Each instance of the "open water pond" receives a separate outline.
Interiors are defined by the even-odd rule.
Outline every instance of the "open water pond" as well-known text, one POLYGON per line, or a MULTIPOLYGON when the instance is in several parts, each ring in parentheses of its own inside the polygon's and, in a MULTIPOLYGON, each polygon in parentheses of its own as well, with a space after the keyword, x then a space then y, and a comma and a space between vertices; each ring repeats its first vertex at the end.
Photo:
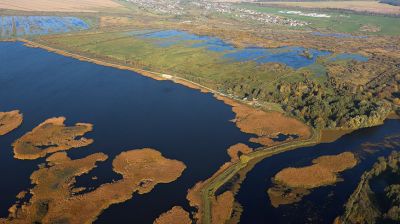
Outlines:
MULTIPOLYGON (((246 62, 253 61, 258 64, 262 64, 271 62, 276 63, 281 63, 293 68, 293 69, 297 69, 310 66, 315 65, 319 57, 328 57, 332 55, 332 52, 301 47, 291 46, 276 48, 266 48, 254 47, 238 48, 218 38, 209 36, 201 36, 178 30, 166 30, 156 31, 141 32, 129 32, 128 35, 132 35, 144 39, 151 40, 156 45, 160 47, 170 47, 176 45, 182 45, 186 47, 200 48, 204 48, 207 50, 220 53, 222 59, 226 59, 233 62, 246 62)), ((355 54, 346 54, 338 56, 340 60, 348 60, 352 59, 356 60, 365 61, 365 57, 355 54)))
POLYGON ((187 190, 197 182, 206 179, 218 170, 219 166, 230 159, 226 151, 228 147, 240 142, 247 144, 251 135, 242 133, 230 120, 235 117, 231 107, 215 99, 211 94, 207 94, 167 81, 157 81, 129 71, 121 70, 81 61, 45 51, 40 49, 26 47, 20 42, 0 42, 0 111, 20 110, 25 117, 21 127, 6 135, 0 137, 0 173, 2 178, 0 207, 2 218, 8 215, 7 209, 16 201, 15 197, 19 192, 31 188, 29 176, 44 159, 30 161, 14 159, 11 144, 20 137, 48 118, 65 115, 67 126, 80 122, 93 123, 94 130, 84 136, 94 139, 94 143, 86 147, 69 150, 68 155, 73 158, 80 158, 96 152, 103 152, 109 156, 108 160, 97 167, 94 171, 77 179, 77 186, 95 187, 105 182, 117 180, 121 177, 113 172, 111 163, 114 157, 123 151, 148 147, 159 150, 165 157, 182 161, 188 166, 180 178, 170 184, 159 184, 150 193, 142 195, 134 194, 132 199, 124 203, 113 205, 99 217, 97 223, 152 223, 156 217, 178 204, 188 209, 186 198, 187 190), (97 176, 98 180, 92 180, 91 176, 97 176))
POLYGON ((356 187, 363 172, 371 169, 378 157, 387 155, 394 150, 400 150, 398 145, 400 138, 400 120, 387 120, 384 125, 360 130, 344 136, 335 142, 321 144, 311 147, 305 147, 290 151, 267 158, 259 163, 248 173, 246 178, 241 187, 237 197, 238 202, 243 206, 244 211, 241 217, 241 224, 268 223, 333 223, 333 220, 344 212, 343 206, 356 187), (306 196, 299 202, 289 205, 282 205, 277 208, 272 207, 267 191, 273 185, 272 178, 281 170, 288 167, 300 167, 309 166, 315 158, 325 155, 336 155, 346 151, 353 152, 360 161, 354 168, 344 171, 339 176, 344 179, 334 185, 321 187, 311 190, 311 194, 306 196), (382 144, 386 137, 396 136, 387 142, 395 142, 398 144, 382 144))
POLYGON ((89 29, 89 25, 81 19, 76 17, 70 17, 48 16, 0 16, 0 38, 7 38, 25 36, 39 35, 59 33, 64 33, 74 31, 84 30, 89 29))

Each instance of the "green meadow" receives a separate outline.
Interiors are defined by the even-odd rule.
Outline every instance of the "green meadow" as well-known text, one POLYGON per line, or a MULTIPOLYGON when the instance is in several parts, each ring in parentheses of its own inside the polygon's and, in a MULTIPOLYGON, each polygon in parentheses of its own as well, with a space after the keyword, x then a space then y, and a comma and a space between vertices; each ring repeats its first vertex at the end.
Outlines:
POLYGON ((350 33, 382 35, 396 35, 400 34, 400 18, 381 15, 368 15, 345 12, 341 12, 329 10, 319 11, 321 10, 299 9, 289 9, 274 7, 264 6, 260 6, 252 4, 241 4, 240 6, 260 12, 263 12, 303 21, 311 23, 308 27, 309 28, 320 30, 325 30, 329 32, 350 33), (298 15, 281 13, 278 11, 287 11, 292 10, 306 12, 313 12, 331 15, 331 18, 318 18, 298 15), (375 32, 361 32, 360 28, 364 26, 370 26, 379 27, 381 31, 375 32))

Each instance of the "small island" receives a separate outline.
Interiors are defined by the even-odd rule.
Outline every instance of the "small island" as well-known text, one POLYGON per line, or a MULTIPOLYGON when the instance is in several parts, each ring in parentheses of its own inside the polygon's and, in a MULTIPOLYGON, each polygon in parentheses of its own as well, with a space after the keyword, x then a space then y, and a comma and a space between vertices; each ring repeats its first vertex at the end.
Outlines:
POLYGON ((47 163, 32 174, 31 177, 32 184, 35 185, 30 191, 30 197, 29 202, 21 204, 17 203, 9 209, 10 214, 7 219, 0 219, 0 223, 93 223, 101 213, 111 205, 124 202, 132 198, 132 194, 136 192, 142 194, 150 192, 158 183, 169 183, 176 180, 180 176, 186 167, 182 162, 165 158, 157 150, 145 148, 141 149, 132 150, 120 153, 113 161, 113 170, 122 175, 122 179, 108 183, 104 183, 94 190, 87 192, 83 192, 84 188, 75 188, 76 177, 87 174, 96 167, 96 163, 104 161, 109 157, 103 153, 95 153, 84 158, 74 160, 68 157, 66 152, 60 152, 53 154, 46 159, 47 163))
POLYGON ((274 207, 285 204, 289 204, 300 201, 302 197, 310 193, 310 189, 333 184, 339 181, 337 174, 353 167, 357 165, 357 160, 352 152, 345 152, 337 155, 320 156, 312 161, 313 165, 297 168, 286 168, 277 173, 274 178, 275 186, 271 187, 268 192, 271 202, 274 207))
POLYGON ((64 117, 57 117, 48 119, 20 138, 13 143, 14 151, 14 157, 18 159, 24 159, 31 160, 46 156, 47 154, 71 149, 86 146, 92 143, 94 140, 82 137, 86 132, 92 131, 93 127, 92 124, 82 123, 78 123, 73 126, 65 126, 64 121, 67 119, 64 117))
POLYGON ((12 131, 21 125, 23 118, 22 114, 17 110, 12 110, 14 111, 4 112, 0 112, 0 136, 4 135, 12 131))

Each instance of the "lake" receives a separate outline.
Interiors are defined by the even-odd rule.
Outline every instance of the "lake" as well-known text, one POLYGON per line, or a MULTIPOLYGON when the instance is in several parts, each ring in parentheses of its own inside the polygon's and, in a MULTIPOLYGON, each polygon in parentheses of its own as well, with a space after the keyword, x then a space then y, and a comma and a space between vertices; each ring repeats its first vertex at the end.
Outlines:
POLYGON ((113 205, 100 216, 97 223, 125 222, 130 221, 138 223, 152 223, 156 217, 176 205, 180 205, 189 210, 186 198, 187 190, 197 182, 209 178, 222 164, 230 159, 226 151, 229 146, 241 142, 249 145, 248 139, 253 136, 241 132, 230 120, 234 118, 231 107, 215 99, 212 94, 206 94, 169 81, 157 81, 133 72, 98 65, 66 57, 40 49, 26 47, 20 42, 0 42, 0 112, 18 109, 24 114, 24 121, 18 129, 0 138, 0 173, 3 179, 0 189, 2 193, 0 208, 2 218, 8 215, 7 209, 15 202, 15 197, 19 192, 31 188, 29 176, 44 159, 30 161, 14 159, 11 143, 48 118, 65 115, 67 126, 80 122, 93 123, 94 130, 84 136, 94 139, 94 143, 86 147, 69 150, 68 155, 73 158, 80 158, 96 152, 103 152, 109 156, 108 160, 101 164, 92 172, 77 179, 77 186, 94 187, 121 177, 112 171, 112 159, 122 151, 147 147, 159 150, 165 157, 182 161, 187 167, 182 176, 172 183, 157 185, 151 193, 140 195, 134 194, 133 198, 125 203, 113 205), (91 176, 97 176, 98 180, 92 180, 91 176))

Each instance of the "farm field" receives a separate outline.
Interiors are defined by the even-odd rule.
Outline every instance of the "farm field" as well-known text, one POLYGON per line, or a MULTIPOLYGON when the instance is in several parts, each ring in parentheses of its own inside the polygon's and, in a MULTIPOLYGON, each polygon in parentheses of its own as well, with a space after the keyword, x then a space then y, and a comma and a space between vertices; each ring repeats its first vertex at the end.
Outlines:
POLYGON ((113 9, 117 8, 121 8, 121 5, 114 1, 110 0, 66 0, 62 1, 42 0, 37 0, 33 1, 29 0, 2 0, 0 3, 0 9, 18 10, 29 11, 54 12, 97 12, 97 11, 113 9))
POLYGON ((242 5, 246 8, 260 12, 269 13, 295 19, 306 21, 310 23, 309 27, 316 30, 322 30, 326 32, 352 33, 378 35, 396 35, 400 34, 400 26, 396 26, 392 25, 400 23, 400 17, 393 17, 382 15, 372 15, 354 14, 346 12, 347 11, 340 12, 336 10, 332 11, 327 10, 321 11, 306 7, 302 8, 286 8, 282 7, 278 4, 271 4, 271 6, 263 5, 248 4, 242 5), (320 17, 304 16, 290 13, 294 11, 298 11, 306 13, 316 13, 329 15, 329 17, 320 17))
POLYGON ((365 12, 383 14, 400 14, 400 7, 382 3, 372 0, 370 1, 312 1, 292 2, 288 1, 282 2, 266 2, 265 4, 284 6, 303 8, 318 9, 333 9, 346 10, 350 10, 358 12, 365 12))

